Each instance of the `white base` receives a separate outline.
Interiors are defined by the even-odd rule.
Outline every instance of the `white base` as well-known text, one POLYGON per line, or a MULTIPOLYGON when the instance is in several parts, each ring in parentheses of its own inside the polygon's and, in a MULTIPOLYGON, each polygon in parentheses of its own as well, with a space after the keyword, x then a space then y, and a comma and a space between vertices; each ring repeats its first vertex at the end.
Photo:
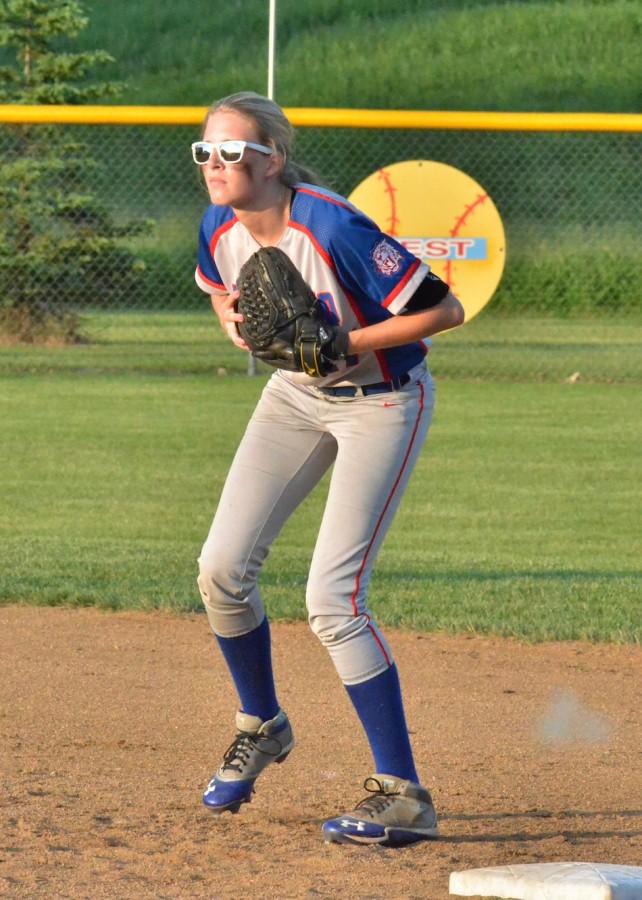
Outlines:
POLYGON ((546 863, 503 866, 450 873, 449 892, 456 895, 507 898, 511 900, 642 900, 642 867, 585 863, 546 863))

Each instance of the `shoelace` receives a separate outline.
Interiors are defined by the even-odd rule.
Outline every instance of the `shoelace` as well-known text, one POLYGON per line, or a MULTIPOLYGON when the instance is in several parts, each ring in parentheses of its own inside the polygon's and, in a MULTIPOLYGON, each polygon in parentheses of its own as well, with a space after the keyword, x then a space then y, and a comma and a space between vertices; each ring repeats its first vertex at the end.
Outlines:
POLYGON ((391 803, 394 797, 398 796, 398 792, 386 792, 380 782, 373 778, 367 778, 363 786, 371 795, 366 797, 356 806, 355 811, 364 812, 371 816, 374 816, 384 811, 391 803), (370 784, 376 785, 372 788, 370 784))
POLYGON ((240 773, 245 765, 249 762, 252 752, 257 751, 272 756, 278 756, 282 749, 280 742, 270 735, 259 735, 243 732, 239 732, 224 755, 222 769, 231 769, 240 773), (271 742, 274 746, 274 750, 268 746, 271 742))

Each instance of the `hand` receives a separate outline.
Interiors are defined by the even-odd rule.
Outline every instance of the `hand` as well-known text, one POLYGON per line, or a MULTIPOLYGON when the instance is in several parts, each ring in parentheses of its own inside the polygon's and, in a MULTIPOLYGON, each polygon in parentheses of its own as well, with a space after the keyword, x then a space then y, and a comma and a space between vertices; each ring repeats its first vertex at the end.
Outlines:
POLYGON ((218 317, 222 328, 230 339, 236 346, 249 352, 249 349, 246 343, 240 335, 236 324, 243 321, 243 315, 238 312, 236 306, 239 296, 238 290, 234 289, 227 294, 221 295, 212 294, 211 297, 212 306, 214 311, 218 317))
POLYGON ((337 370, 334 364, 337 360, 347 358, 349 354, 348 350, 349 334, 338 330, 336 327, 320 320, 318 314, 301 318, 297 324, 297 332, 294 348, 294 357, 298 369, 313 377, 323 377, 337 370))
POLYGON ((336 327, 324 324, 320 327, 319 332, 324 331, 328 332, 329 340, 320 343, 320 347, 321 351, 326 358, 335 361, 348 358, 350 354, 348 350, 349 338, 349 333, 340 331, 336 327))

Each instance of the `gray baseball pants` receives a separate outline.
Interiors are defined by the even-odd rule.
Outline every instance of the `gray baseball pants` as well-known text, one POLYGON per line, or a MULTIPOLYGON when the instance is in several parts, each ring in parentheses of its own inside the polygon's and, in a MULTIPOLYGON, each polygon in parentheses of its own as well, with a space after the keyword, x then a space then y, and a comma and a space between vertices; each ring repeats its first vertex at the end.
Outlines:
POLYGON ((292 513, 333 465, 328 496, 308 576, 306 598, 310 627, 329 652, 343 684, 359 684, 385 671, 393 663, 390 650, 366 604, 366 594, 376 557, 401 499, 428 432, 434 405, 434 383, 424 364, 413 370, 411 382, 398 391, 350 398, 330 398, 313 388, 293 383, 277 371, 267 383, 231 465, 207 540, 200 555, 198 584, 213 632, 222 637, 236 637, 250 632, 262 623, 265 613, 257 581, 270 547, 292 513))

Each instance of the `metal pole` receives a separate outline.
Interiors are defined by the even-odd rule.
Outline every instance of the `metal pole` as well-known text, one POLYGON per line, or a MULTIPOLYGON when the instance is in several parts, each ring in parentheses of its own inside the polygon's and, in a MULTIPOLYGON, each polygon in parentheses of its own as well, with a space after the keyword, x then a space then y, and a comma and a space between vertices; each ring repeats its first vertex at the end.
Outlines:
POLYGON ((269 26, 268 49, 268 82, 267 95, 269 99, 274 99, 274 71, 275 51, 276 29, 276 0, 269 0, 269 26))
MULTIPOLYGON (((268 72, 267 95, 269 99, 274 99, 274 66, 275 48, 276 26, 276 0, 269 0, 269 16, 268 39, 268 72)), ((257 361, 250 353, 248 363, 248 375, 254 375, 258 374, 257 361)))

